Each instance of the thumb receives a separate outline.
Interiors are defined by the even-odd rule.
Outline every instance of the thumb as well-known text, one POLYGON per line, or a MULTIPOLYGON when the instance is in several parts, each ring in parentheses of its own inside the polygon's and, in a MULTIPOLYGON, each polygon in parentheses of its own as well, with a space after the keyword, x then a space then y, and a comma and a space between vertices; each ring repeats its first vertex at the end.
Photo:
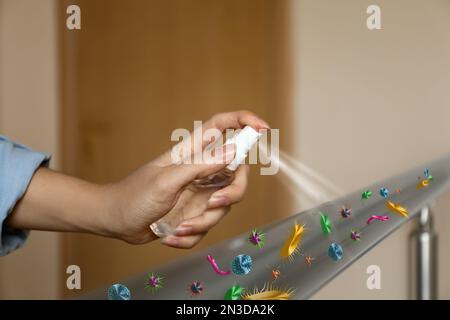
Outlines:
POLYGON ((201 178, 217 172, 223 169, 234 159, 236 150, 236 144, 227 144, 213 150, 213 155, 203 151, 200 163, 185 163, 169 166, 164 168, 165 171, 164 176, 165 183, 172 186, 178 190, 185 186, 197 178, 201 178))

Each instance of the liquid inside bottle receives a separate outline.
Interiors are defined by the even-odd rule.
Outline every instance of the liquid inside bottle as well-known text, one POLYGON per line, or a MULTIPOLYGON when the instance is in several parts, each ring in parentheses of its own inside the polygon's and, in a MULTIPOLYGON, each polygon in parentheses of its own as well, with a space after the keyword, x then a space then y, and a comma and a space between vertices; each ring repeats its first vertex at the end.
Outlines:
POLYGON ((150 228, 157 237, 164 237, 174 234, 176 227, 184 221, 191 218, 201 215, 207 208, 207 203, 212 194, 216 191, 232 183, 235 176, 235 171, 245 160, 247 154, 261 135, 251 127, 247 126, 235 136, 227 140, 225 144, 236 144, 236 152, 235 157, 231 163, 224 169, 219 172, 210 175, 204 178, 194 180, 181 194, 174 208, 168 213, 156 222, 150 225, 150 228))

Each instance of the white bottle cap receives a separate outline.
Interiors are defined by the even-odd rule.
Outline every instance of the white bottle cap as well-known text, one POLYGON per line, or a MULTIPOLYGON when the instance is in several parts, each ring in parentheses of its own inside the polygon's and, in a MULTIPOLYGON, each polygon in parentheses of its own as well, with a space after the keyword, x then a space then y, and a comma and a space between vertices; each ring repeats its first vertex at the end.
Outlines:
POLYGON ((238 166, 244 162, 246 157, 248 153, 252 147, 258 140, 261 135, 260 133, 249 126, 246 126, 237 134, 226 141, 225 144, 235 144, 236 146, 235 158, 233 160, 226 168, 234 172, 238 167, 238 166))

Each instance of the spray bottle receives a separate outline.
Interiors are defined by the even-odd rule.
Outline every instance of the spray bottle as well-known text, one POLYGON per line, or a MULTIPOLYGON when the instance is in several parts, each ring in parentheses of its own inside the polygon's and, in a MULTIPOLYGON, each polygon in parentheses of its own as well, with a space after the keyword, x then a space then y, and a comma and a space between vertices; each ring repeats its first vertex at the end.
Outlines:
POLYGON ((215 191, 232 183, 237 169, 245 160, 249 151, 258 140, 261 134, 249 126, 245 126, 239 133, 226 140, 225 144, 236 144, 235 158, 228 164, 226 168, 219 172, 210 175, 204 178, 194 180, 184 191, 178 200, 176 206, 167 214, 156 222, 150 225, 150 228, 157 237, 164 237, 173 234, 175 229, 180 223, 188 218, 194 218, 185 214, 189 213, 189 205, 197 206, 190 200, 195 193, 200 203, 206 203, 209 198, 215 191))

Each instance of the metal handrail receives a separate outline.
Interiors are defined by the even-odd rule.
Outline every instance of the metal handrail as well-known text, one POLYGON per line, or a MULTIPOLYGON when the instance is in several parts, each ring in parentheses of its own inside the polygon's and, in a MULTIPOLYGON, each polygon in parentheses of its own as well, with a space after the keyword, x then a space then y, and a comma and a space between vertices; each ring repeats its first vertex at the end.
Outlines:
MULTIPOLYGON (((294 289, 290 299, 305 299, 310 297, 325 285, 407 221, 417 216, 450 187, 450 154, 426 165, 410 170, 314 208, 260 228, 265 232, 265 246, 261 249, 248 243, 248 233, 233 238, 186 257, 150 270, 164 277, 164 288, 152 295, 143 288, 147 273, 141 274, 123 282, 130 290, 134 299, 185 299, 190 296, 186 289, 191 281, 201 280, 205 289, 201 299, 224 299, 225 292, 234 285, 238 285, 252 292, 254 287, 261 289, 269 283, 282 289, 294 289), (213 256, 221 269, 230 269, 230 263, 238 254, 246 254, 251 256, 253 262, 251 272, 246 275, 220 275, 216 273, 206 259, 207 254, 213 256), (280 250, 290 235, 295 224, 306 225, 298 252, 293 255, 294 263, 280 257, 280 250), (434 177, 428 186, 418 189, 419 177, 426 166, 434 177), (405 217, 387 209, 386 200, 408 208, 409 216, 405 217), (331 259, 328 252, 331 243, 339 244, 343 249, 342 259, 338 261, 331 259), (321 214, 325 214, 329 217, 332 227, 331 233, 325 234, 320 226, 321 214), (352 207, 352 215, 345 219, 338 213, 342 206, 352 207), (374 220, 368 225, 367 220, 373 215, 388 215, 389 221, 374 220), (278 280, 272 282, 271 270, 278 267, 282 271, 278 280), (361 241, 353 241, 350 237, 351 230, 357 230, 361 235, 361 241), (381 186, 391 191, 387 200, 378 194, 381 186), (297 262, 307 256, 313 256, 312 265, 297 262), (367 190, 371 190, 373 194, 369 199, 362 199, 361 194, 367 190)), ((86 298, 107 299, 106 287, 90 293, 86 298)))

